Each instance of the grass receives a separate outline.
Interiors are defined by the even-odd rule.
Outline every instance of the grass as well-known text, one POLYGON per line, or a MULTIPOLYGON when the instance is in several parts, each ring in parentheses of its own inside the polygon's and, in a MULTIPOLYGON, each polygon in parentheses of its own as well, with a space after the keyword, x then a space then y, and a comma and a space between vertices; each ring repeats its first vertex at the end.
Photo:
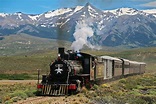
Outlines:
POLYGON ((102 103, 119 104, 126 104, 124 103, 133 104, 155 104, 156 100, 156 82, 155 84, 156 78, 156 73, 152 73, 154 74, 146 74, 134 76, 128 77, 125 79, 120 79, 120 80, 110 84, 108 83, 105 84, 100 86, 94 85, 97 86, 92 88, 94 89, 85 93, 87 97, 93 100, 97 103, 102 103))
MULTIPOLYGON (((24 54, 12 56, 0 56, 0 75, 1 73, 0 79, 6 79, 8 75, 9 77, 8 78, 9 80, 11 76, 15 75, 20 76, 24 75, 22 79, 27 79, 32 78, 37 79, 37 69, 41 69, 41 74, 45 74, 49 72, 49 64, 53 61, 54 61, 57 56, 57 50, 49 50, 47 51, 39 51, 31 52, 24 54), (7 75, 4 75, 5 74, 7 75)), ((112 56, 125 58, 131 60, 138 61, 142 61, 147 63, 146 72, 155 72, 156 62, 156 48, 146 48, 142 49, 138 49, 126 51, 118 52, 111 52, 105 51, 99 50, 101 51, 89 50, 83 50, 83 52, 84 52, 96 55, 108 55, 112 56)), ((16 78, 19 79, 21 78, 16 78)))
POLYGON ((0 103, 5 104, 11 104, 20 100, 23 100, 29 97, 31 97, 35 96, 36 90, 36 83, 14 83, 10 84, 0 84, 0 103))
POLYGON ((8 57, 4 56, 0 57, 0 73, 3 74, 19 74, 23 73, 23 74, 25 73, 33 75, 36 75, 37 73, 37 69, 41 69, 41 72, 42 70, 45 74, 46 71, 49 71, 49 66, 50 62, 53 62, 51 61, 55 58, 54 57, 56 54, 53 56, 48 56, 44 55, 46 56, 42 55, 43 56, 38 55, 24 56, 6 56, 8 57))
POLYGON ((32 77, 26 73, 22 73, 24 74, 0 74, 0 79, 4 79, 15 80, 25 80, 32 79, 32 77))
MULTIPOLYGON (((96 85, 92 88, 95 90, 89 90, 85 89, 83 90, 83 94, 93 101, 93 103, 112 103, 116 104, 119 103, 140 104, 153 104, 156 100, 155 95, 156 97, 156 78, 155 74, 145 74, 140 76, 129 77, 125 79, 122 79, 112 84, 105 84, 100 86, 96 85)), ((41 74, 44 74, 49 72, 49 65, 57 56, 57 50, 47 50, 45 51, 38 51, 30 52, 23 54, 11 56, 0 56, 0 79, 21 79, 19 80, 28 79, 37 79, 37 69, 41 69, 41 74)), ((155 72, 156 60, 156 48, 154 47, 152 48, 138 49, 120 52, 120 51, 116 52, 112 51, 111 52, 107 51, 83 50, 84 52, 97 55, 108 55, 118 57, 122 57, 130 60, 143 61, 147 63, 147 68, 146 72, 154 73, 155 72)), ((2 85, 0 83, 0 102, 5 103, 11 103, 16 102, 20 100, 25 99, 31 96, 35 96, 36 86, 35 84, 29 86, 29 84, 22 84, 2 85)), ((89 102, 91 101, 81 99, 83 100, 81 101, 77 101, 76 99, 75 103, 89 102)))

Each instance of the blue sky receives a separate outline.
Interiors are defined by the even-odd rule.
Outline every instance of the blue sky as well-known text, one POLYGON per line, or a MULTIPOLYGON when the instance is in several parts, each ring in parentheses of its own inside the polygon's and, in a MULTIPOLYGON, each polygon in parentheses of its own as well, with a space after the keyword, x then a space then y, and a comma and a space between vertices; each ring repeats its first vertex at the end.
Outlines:
POLYGON ((123 7, 127 7, 139 9, 156 9, 156 0, 0 0, 0 13, 9 13, 22 12, 28 14, 38 14, 46 12, 51 10, 55 10, 59 8, 68 7, 74 7, 80 5, 78 6, 83 6, 88 2, 89 2, 96 7, 103 10, 114 9, 123 7))

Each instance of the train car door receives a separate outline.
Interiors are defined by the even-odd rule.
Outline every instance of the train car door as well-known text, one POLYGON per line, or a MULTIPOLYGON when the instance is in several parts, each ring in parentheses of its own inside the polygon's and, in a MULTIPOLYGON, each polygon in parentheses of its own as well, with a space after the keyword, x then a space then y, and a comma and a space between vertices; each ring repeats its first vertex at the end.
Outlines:
POLYGON ((95 78, 95 76, 96 64, 93 60, 92 62, 92 57, 90 57, 90 80, 94 80, 95 78))
POLYGON ((109 75, 108 74, 108 68, 109 68, 108 64, 108 60, 104 60, 104 67, 105 65, 104 74, 104 79, 107 79, 109 75))
POLYGON ((104 73, 105 75, 104 74, 105 78, 103 79, 107 79, 112 78, 112 60, 106 59, 104 63, 105 69, 104 73))
POLYGON ((95 76, 96 74, 96 80, 104 79, 104 66, 103 62, 101 58, 94 59, 96 60, 96 71, 95 76))

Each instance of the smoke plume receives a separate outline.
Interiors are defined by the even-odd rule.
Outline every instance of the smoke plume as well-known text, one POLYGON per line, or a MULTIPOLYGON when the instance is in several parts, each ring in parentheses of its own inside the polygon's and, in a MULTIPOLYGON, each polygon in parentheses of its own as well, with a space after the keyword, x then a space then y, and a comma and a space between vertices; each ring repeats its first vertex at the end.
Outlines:
POLYGON ((91 27, 91 24, 87 24, 86 22, 78 22, 75 28, 75 33, 73 35, 75 39, 76 40, 72 43, 71 47, 74 51, 78 51, 83 48, 84 45, 86 45, 91 48, 94 47, 86 40, 89 38, 93 36, 94 34, 94 32, 91 27))

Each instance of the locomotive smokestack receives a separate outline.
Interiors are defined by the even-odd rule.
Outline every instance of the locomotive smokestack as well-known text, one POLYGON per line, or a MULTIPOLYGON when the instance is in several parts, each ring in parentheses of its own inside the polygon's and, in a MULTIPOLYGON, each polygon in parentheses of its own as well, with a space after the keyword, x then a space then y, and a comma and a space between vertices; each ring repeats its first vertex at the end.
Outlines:
POLYGON ((58 50, 58 54, 60 54, 60 57, 63 58, 64 58, 64 47, 59 47, 58 50))

